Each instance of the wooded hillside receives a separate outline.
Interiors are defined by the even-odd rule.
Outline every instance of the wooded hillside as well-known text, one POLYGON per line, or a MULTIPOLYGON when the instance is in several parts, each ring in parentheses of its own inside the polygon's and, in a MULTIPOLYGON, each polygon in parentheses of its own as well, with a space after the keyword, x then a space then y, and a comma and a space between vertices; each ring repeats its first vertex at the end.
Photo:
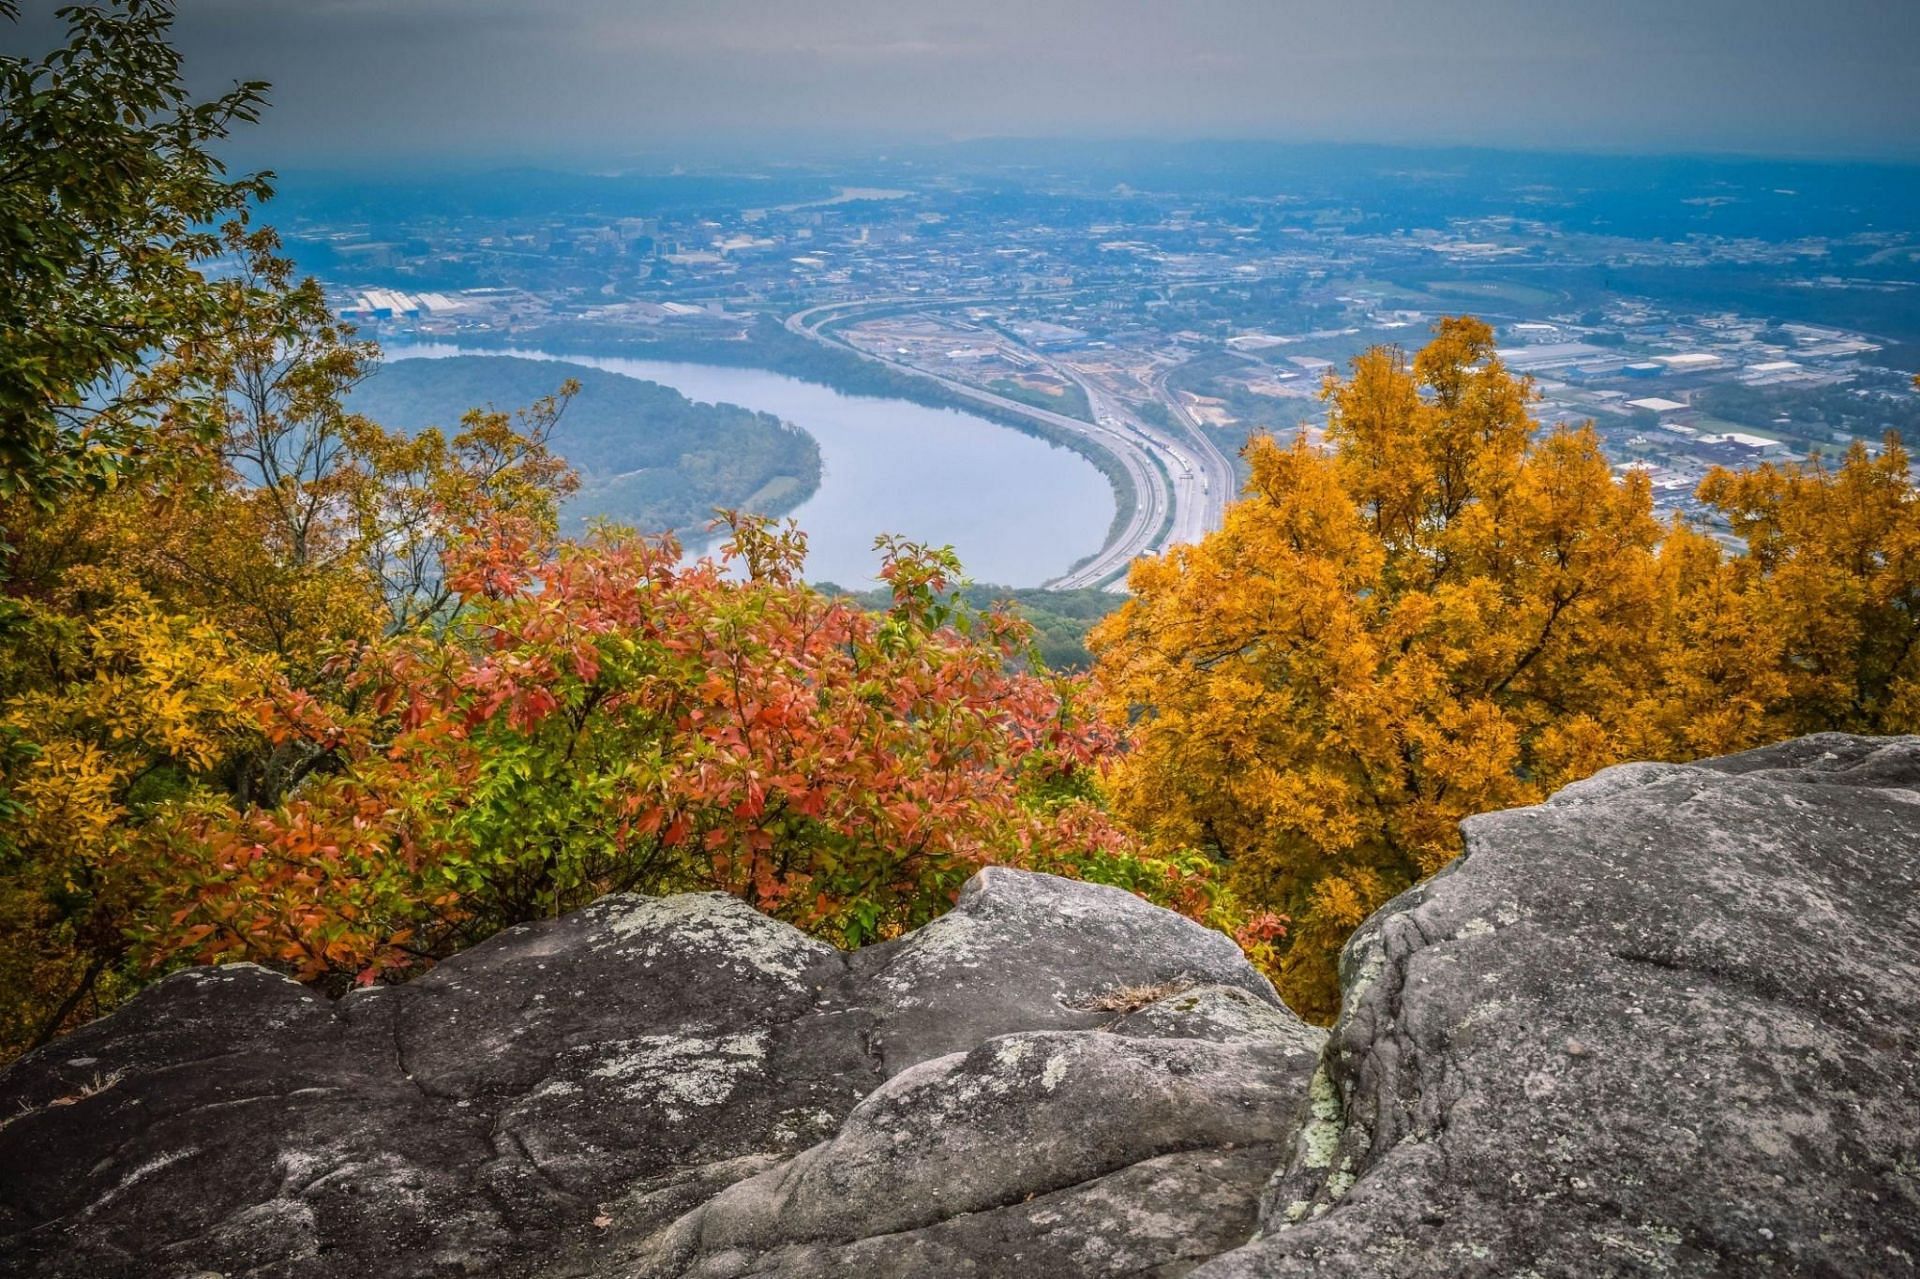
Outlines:
POLYGON ((795 507, 817 488, 821 472, 819 448, 809 435, 774 416, 727 404, 697 403, 666 386, 582 365, 504 356, 463 356, 441 359, 401 359, 380 364, 348 397, 346 406, 403 433, 452 424, 468 409, 482 404, 510 410, 554 393, 565 378, 579 383, 555 435, 555 450, 580 473, 580 489, 562 508, 566 524, 577 530, 590 517, 602 515, 645 532, 702 529, 718 507, 779 516, 795 507))

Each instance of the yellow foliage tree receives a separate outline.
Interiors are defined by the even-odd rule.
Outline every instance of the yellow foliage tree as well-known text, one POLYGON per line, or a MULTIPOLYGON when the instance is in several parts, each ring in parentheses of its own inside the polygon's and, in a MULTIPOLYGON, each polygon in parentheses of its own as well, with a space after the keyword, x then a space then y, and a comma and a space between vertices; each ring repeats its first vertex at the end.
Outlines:
POLYGON ((157 889, 139 834, 168 804, 269 805, 331 762, 324 746, 271 738, 259 730, 263 704, 304 696, 351 701, 338 658, 385 635, 446 624, 461 605, 440 572, 441 550, 464 528, 506 514, 549 540, 572 475, 547 445, 570 389, 520 415, 471 412, 454 432, 393 433, 342 409, 342 399, 377 353, 335 322, 316 283, 296 280, 272 232, 231 225, 223 242, 237 269, 210 287, 210 334, 179 344, 146 377, 167 410, 147 436, 140 464, 123 468, 115 485, 63 492, 63 501, 0 500, 0 855, 0 1052, 43 1040, 77 1016, 99 1011, 141 976, 129 968, 128 924, 157 889))
MULTIPOLYGON (((1529 415, 1534 392, 1499 363, 1487 325, 1447 318, 1415 359, 1382 347, 1356 358, 1349 379, 1328 381, 1328 451, 1261 438, 1248 446, 1251 482, 1217 534, 1134 566, 1131 600, 1094 633, 1099 675, 1112 714, 1132 720, 1135 746, 1110 781, 1116 809, 1155 847, 1200 849, 1230 864, 1232 885, 1250 902, 1291 916, 1275 973, 1285 996, 1302 1014, 1328 1020, 1338 1008, 1337 949, 1372 909, 1458 854, 1457 822, 1473 813, 1535 801, 1559 786, 1621 759, 1690 756, 1743 747, 1778 729, 1786 687, 1768 593, 1783 586, 1688 528, 1657 523, 1644 477, 1615 478, 1590 427, 1539 428, 1529 415)), ((1794 523, 1799 506, 1755 500, 1752 526, 1794 523)), ((1803 632, 1831 598, 1813 593, 1803 632)), ((1819 536, 1820 516, 1808 513, 1803 533, 1819 536)), ((1762 483, 1798 491, 1783 472, 1762 483)))
POLYGON ((277 670, 273 660, 240 647, 215 623, 165 612, 135 584, 90 573, 85 614, 72 611, 69 600, 24 603, 9 619, 12 634, 33 669, 10 672, 23 690, 0 707, 0 732, 10 742, 33 744, 7 761, 13 814, 0 884, 0 978, 11 995, 0 1014, 0 1044, 38 1038, 71 1014, 84 994, 111 996, 130 945, 124 931, 143 892, 144 860, 128 837, 146 813, 261 742, 254 704, 277 670))
POLYGON ((1766 465, 1739 473, 1717 468, 1701 486, 1700 496, 1723 511, 1748 552, 1730 566, 1732 578, 1766 619, 1778 678, 1784 686, 1778 712, 1782 734, 1837 730, 1883 733, 1906 731, 1920 721, 1920 672, 1915 669, 1916 639, 1920 639, 1920 513, 1906 452, 1897 435, 1890 435, 1877 456, 1856 441, 1835 468, 1819 458, 1794 466, 1766 465))

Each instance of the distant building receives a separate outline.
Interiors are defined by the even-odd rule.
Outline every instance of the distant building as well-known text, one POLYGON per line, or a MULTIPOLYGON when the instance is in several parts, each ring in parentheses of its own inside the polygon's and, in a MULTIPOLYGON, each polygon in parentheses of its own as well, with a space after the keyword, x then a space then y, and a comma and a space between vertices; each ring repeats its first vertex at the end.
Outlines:
POLYGON ((1784 450, 1784 445, 1777 441, 1736 432, 1717 435, 1703 435, 1689 450, 1692 455, 1715 463, 1735 465, 1753 461, 1767 454, 1784 450))
MULTIPOLYGON (((388 319, 400 316, 413 316, 431 308, 422 299, 397 291, 381 289, 367 289, 360 292, 351 303, 340 308, 340 313, 347 318, 363 318, 388 319)), ((445 309, 457 309, 457 304, 441 295, 433 295, 445 303, 445 309)))
POLYGON ((1042 349, 1056 349, 1068 347, 1084 342, 1090 336, 1085 331, 1045 321, 1025 321, 1007 326, 1009 330, 1034 347, 1042 349))
POLYGON ((1756 453, 1785 450, 1786 446, 1780 441, 1743 432, 1728 432, 1715 436, 1704 436, 1703 442, 1714 444, 1727 444, 1756 453))
POLYGON ((1726 362, 1722 356, 1706 352, 1687 352, 1655 356, 1653 360, 1666 366, 1674 372, 1698 372, 1723 366, 1726 362))
POLYGON ((1647 397, 1627 401, 1628 407, 1663 414, 1686 411, 1689 406, 1684 403, 1658 397, 1647 397))
POLYGON ((1522 373, 1566 367, 1605 357, 1608 353, 1600 347, 1580 342, 1549 342, 1516 347, 1498 348, 1496 357, 1511 370, 1522 373))

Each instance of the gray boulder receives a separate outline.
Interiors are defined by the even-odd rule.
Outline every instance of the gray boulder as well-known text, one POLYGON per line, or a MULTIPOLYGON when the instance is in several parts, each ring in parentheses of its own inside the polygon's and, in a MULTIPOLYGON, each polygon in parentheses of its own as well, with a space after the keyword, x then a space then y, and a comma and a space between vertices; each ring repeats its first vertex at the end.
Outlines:
POLYGON ((882 1023, 875 1040, 885 1073, 891 1074, 931 1057, 968 1049, 995 1035, 1037 1028, 1093 1028, 1111 1017, 1098 1003, 1115 989, 1215 983, 1243 990, 1270 1007, 1279 1008, 1270 983, 1251 968, 1229 937, 1193 925, 1124 892, 1041 875, 989 868, 964 887, 955 909, 891 945, 862 952, 860 958, 872 967, 868 987, 882 1023))
POLYGON ((1541 805, 1468 821, 1466 856, 1368 921, 1343 956, 1346 1008, 1330 1039, 1288 1013, 1224 938, 1114 890, 997 869, 976 876, 950 915, 895 942, 844 955, 719 895, 610 899, 565 919, 505 933, 412 983, 329 1001, 246 965, 183 973, 0 1075, 0 1272, 36 1276, 284 1277, 494 1275, 581 1279, 1403 1276, 1912 1275, 1920 1244, 1920 740, 1825 736, 1693 766, 1633 765, 1606 771, 1541 805))
MULTIPOLYGON (((1025 1032, 1069 1032, 1070 1081, 1034 1068, 1055 1129, 1072 1127, 1072 1107, 1117 1124, 1131 1095, 1092 1095, 1153 1073, 1137 1041, 1106 1033, 1114 990, 1227 989, 1258 1006, 1287 1040, 1270 1053, 1221 1044, 1219 1060, 1192 1058, 1193 1083, 1167 1093, 1155 1135, 1115 1147, 1039 1147, 1027 1164, 975 1177, 976 1194, 1020 1200, 1062 1189, 1050 1157, 1112 1177, 1168 1154, 1199 1159, 1120 1178, 1103 1190, 1106 1223, 1155 1184, 1192 1183, 1195 1203, 1231 1200, 1238 1222, 1200 1256, 1243 1238, 1276 1155, 1274 1119, 1251 1114, 1267 1153, 1255 1159, 1201 1079, 1236 1078, 1235 1108, 1311 1071, 1320 1033, 1297 1023, 1226 938, 1114 889, 996 868, 974 877, 949 916, 897 942, 846 955, 721 894, 607 899, 561 920, 510 930, 410 983, 329 1000, 249 964, 186 971, 0 1074, 0 1252, 7 1274, 54 1276, 378 1276, 618 1274, 660 1249, 659 1232, 721 1193, 833 1138, 862 1099, 934 1058, 1007 1042, 1005 1065, 985 1084, 1004 1124, 1021 1122, 1014 1082, 1025 1032)), ((929 1249, 975 1247, 931 1233, 929 1249)), ((951 1147, 949 1165, 982 1149, 951 1147)))
POLYGON ((901 1072, 854 1108, 834 1137, 790 1161, 731 1187, 672 1227, 637 1273, 731 1279, 741 1276, 1123 1274, 1204 1259, 1245 1234, 1289 1118, 1273 1101, 1297 1093, 1315 1057, 1274 1044, 1145 1039, 1074 1030, 1006 1035, 901 1072), (1198 1181, 1199 1195, 1172 1187, 1198 1181))
POLYGON ((1312 1087, 1309 1112, 1263 1206, 1260 1238, 1196 1271, 1196 1279, 1251 1279, 1255 1276, 1913 1275, 1920 1245, 1920 740, 1820 736, 1689 767, 1638 764, 1608 770, 1536 807, 1476 817, 1465 824, 1468 855, 1378 913, 1349 944, 1341 965, 1346 1003, 1312 1087))

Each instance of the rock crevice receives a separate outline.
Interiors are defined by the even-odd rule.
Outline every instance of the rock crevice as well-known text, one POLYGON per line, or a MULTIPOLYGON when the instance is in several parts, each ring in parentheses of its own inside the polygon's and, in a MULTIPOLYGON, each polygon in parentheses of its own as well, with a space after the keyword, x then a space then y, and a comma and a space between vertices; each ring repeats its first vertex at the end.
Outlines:
POLYGON ((1364 924, 1342 959, 1347 1001, 1313 1084, 1314 1104, 1263 1204, 1260 1237, 1196 1270, 1203 1279, 1280 1275, 1911 1275, 1920 1246, 1920 1027, 1909 992, 1920 971, 1920 741, 1828 736, 1692 766, 1632 765, 1606 771, 1536 807, 1470 819, 1465 857, 1364 924))
POLYGON ((410 984, 328 1002, 275 974, 245 965, 181 973, 0 1076, 0 1271, 56 1279, 350 1279, 481 1274, 549 1279, 907 1279, 912 1276, 1251 1279, 1256 1276, 1903 1275, 1920 1258, 1920 740, 1821 736, 1698 765, 1630 765, 1605 771, 1535 807, 1471 819, 1464 857, 1366 922, 1343 956, 1344 1014, 1329 1036, 1298 1021, 1225 938, 1115 890, 995 868, 974 878, 951 914, 895 942, 847 956, 720 895, 609 899, 560 920, 508 931, 410 984))

